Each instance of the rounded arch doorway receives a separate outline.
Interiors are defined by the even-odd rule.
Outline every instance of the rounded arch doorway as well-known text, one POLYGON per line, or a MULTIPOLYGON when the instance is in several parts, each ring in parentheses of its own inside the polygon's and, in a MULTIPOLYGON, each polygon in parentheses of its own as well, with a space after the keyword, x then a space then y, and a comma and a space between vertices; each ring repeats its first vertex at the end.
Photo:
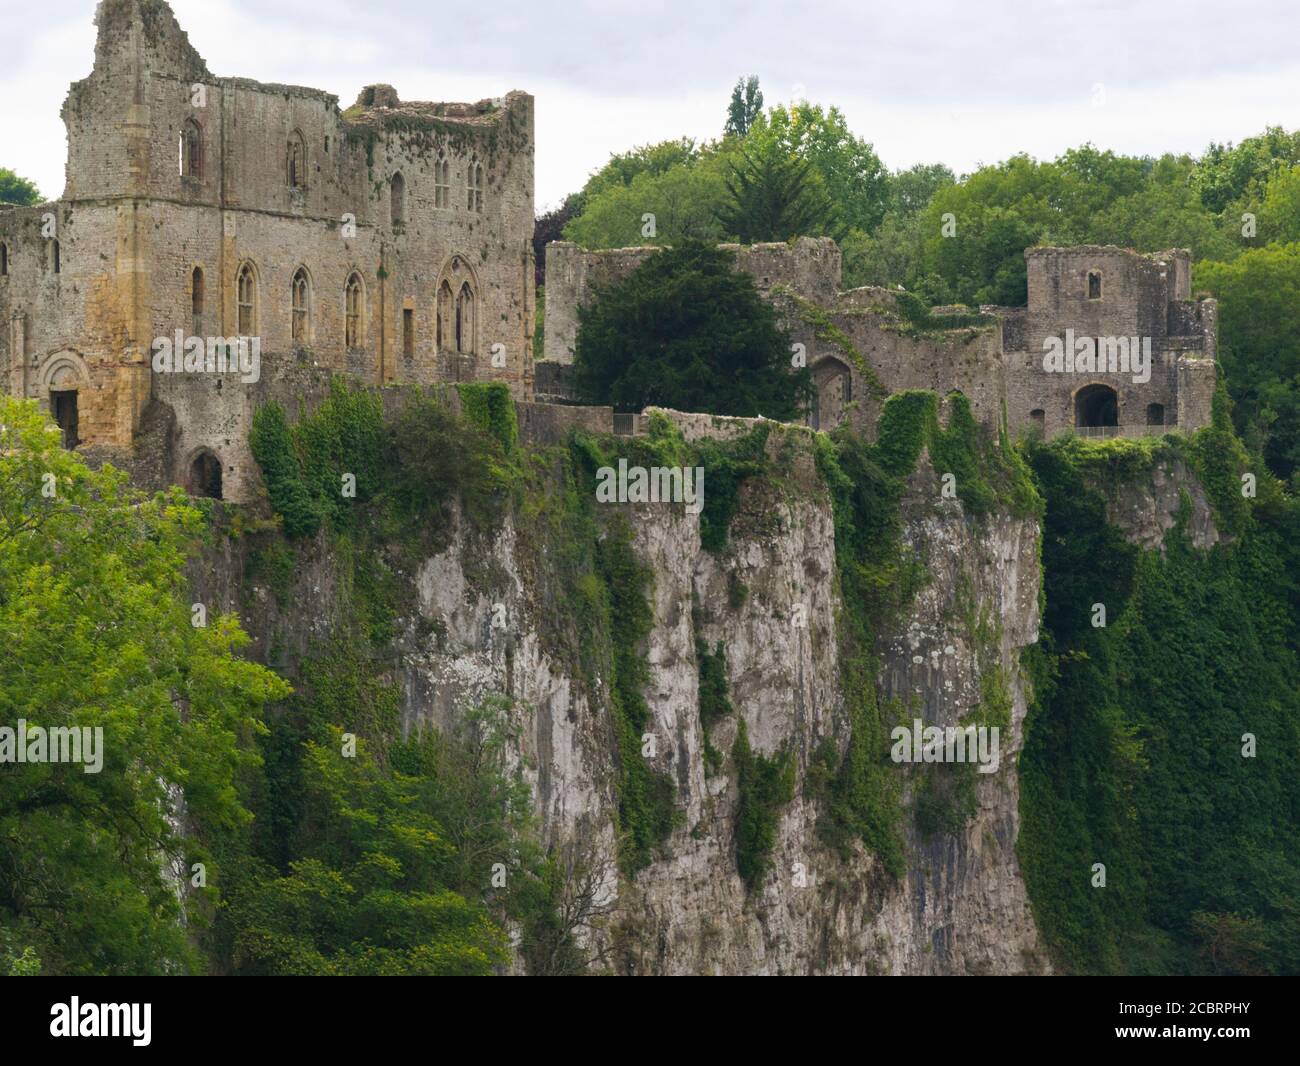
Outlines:
POLYGON ((1118 416, 1118 400, 1116 391, 1110 386, 1102 384, 1090 384, 1079 389, 1074 398, 1076 427, 1092 429, 1117 427, 1119 423, 1118 416))
POLYGON ((191 496, 222 500, 222 466, 220 460, 211 450, 205 448, 198 451, 192 458, 188 467, 186 488, 191 496))

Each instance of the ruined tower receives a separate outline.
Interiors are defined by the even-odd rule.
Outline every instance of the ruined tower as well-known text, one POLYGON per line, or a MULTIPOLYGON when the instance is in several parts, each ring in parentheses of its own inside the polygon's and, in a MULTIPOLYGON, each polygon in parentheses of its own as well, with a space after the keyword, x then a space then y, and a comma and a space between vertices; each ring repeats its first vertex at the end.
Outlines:
POLYGON ((375 383, 497 380, 523 399, 532 392, 533 266, 533 99, 522 91, 475 103, 404 103, 391 86, 368 87, 346 111, 325 91, 212 75, 163 0, 101 0, 96 16, 98 33, 92 74, 72 86, 62 111, 68 137, 67 186, 58 202, 0 211, 0 372, 13 394, 41 400, 64 429, 65 441, 132 466, 146 483, 180 482, 197 491, 244 499, 257 479, 245 444, 252 411, 269 398, 296 402, 334 371, 375 383), (256 372, 219 372, 241 341, 259 356, 256 372), (159 361, 158 351, 194 342, 189 360, 159 361))

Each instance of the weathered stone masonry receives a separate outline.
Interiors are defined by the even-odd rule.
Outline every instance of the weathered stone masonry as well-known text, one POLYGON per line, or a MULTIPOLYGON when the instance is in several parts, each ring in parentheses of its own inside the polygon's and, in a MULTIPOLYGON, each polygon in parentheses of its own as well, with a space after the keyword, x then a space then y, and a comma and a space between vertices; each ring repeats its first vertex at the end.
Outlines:
POLYGON ((101 0, 93 72, 72 86, 63 109, 69 145, 65 195, 56 203, 1 211, 0 366, 12 393, 41 400, 79 444, 141 467, 162 481, 190 482, 199 457, 218 457, 227 498, 246 498, 257 478, 245 442, 253 408, 268 397, 299 398, 335 370, 377 383, 500 380, 523 400, 532 392, 533 264, 533 99, 521 91, 475 104, 402 103, 390 86, 372 86, 346 111, 325 91, 212 76, 163 0, 101 0), (153 341, 179 331, 190 337, 257 337, 261 347, 260 381, 245 385, 237 375, 153 373, 153 341))
MULTIPOLYGON (((983 321, 956 329, 919 327, 899 311, 899 292, 873 286, 841 292, 841 255, 833 240, 802 238, 790 245, 731 246, 739 268, 753 275, 757 288, 777 305, 794 344, 802 344, 817 392, 809 422, 825 430, 847 417, 868 433, 873 432, 881 401, 890 393, 909 388, 964 392, 979 419, 994 428, 1006 413, 1008 428, 1054 434, 1069 430, 1106 435, 1137 435, 1177 428, 1187 433, 1208 424, 1216 376, 1217 306, 1213 299, 1190 299, 1190 253, 1179 249, 1150 256, 1115 247, 1034 248, 1027 250, 1028 306, 1023 308, 982 307, 983 321), (1137 383, 1132 373, 1060 373, 1044 371, 1044 340, 1065 337, 1068 329, 1077 337, 1151 340, 1150 380, 1137 383)), ((625 277, 657 249, 648 247, 589 252, 563 241, 547 247, 545 360, 536 363, 538 388, 562 399, 566 368, 573 361, 579 310, 600 286, 625 277)), ((934 310, 970 312, 966 307, 934 310)))

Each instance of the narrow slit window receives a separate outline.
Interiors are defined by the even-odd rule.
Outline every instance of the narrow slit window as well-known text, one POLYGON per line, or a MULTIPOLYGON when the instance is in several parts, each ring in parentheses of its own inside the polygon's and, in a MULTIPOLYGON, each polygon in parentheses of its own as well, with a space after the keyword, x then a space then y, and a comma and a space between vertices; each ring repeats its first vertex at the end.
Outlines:
POLYGON ((191 293, 192 313, 192 335, 197 336, 203 336, 203 321, 205 293, 204 288, 204 275, 201 268, 195 267, 192 273, 192 289, 191 293))

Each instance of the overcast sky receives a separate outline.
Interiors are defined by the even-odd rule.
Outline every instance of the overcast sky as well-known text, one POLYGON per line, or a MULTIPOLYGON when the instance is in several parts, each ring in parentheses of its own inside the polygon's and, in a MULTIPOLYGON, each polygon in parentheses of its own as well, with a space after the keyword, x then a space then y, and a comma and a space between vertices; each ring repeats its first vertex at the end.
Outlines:
MULTIPOLYGON (((1177 4, 1144 0, 906 0, 900 3, 851 0, 663 0, 548 3, 535 0, 171 0, 181 24, 214 73, 326 88, 346 107, 366 83, 391 82, 403 99, 474 100, 524 88, 537 98, 537 199, 539 210, 557 203, 615 150, 686 134, 704 139, 720 132, 731 87, 742 72, 758 74, 768 105, 801 97, 841 107, 855 132, 870 141, 890 169, 939 160, 961 173, 1023 150, 1044 159, 1085 141, 1129 153, 1200 152, 1210 140, 1238 140, 1271 124, 1300 127, 1300 10, 1295 0, 1183 1, 1177 4)), ((62 193, 65 141, 59 110, 70 83, 88 74, 93 60, 93 0, 0 0, 0 163, 36 181, 50 198, 62 193)))

